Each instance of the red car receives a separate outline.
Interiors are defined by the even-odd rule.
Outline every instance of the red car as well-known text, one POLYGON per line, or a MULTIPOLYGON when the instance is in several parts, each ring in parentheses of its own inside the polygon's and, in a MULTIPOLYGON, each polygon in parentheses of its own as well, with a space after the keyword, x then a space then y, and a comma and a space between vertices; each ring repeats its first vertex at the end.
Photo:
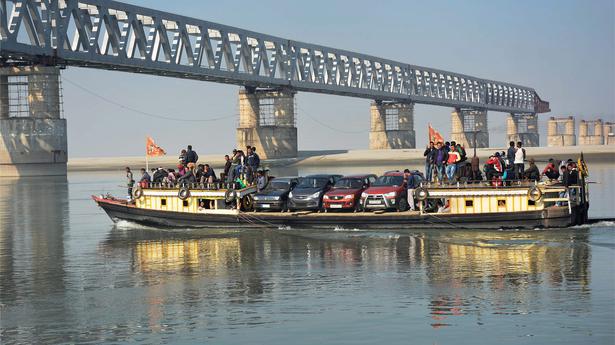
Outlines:
POLYGON ((399 211, 404 211, 408 209, 407 192, 407 187, 404 178, 403 172, 396 171, 392 171, 386 173, 378 178, 374 183, 361 194, 361 203, 363 210, 378 209, 396 209, 399 211))
POLYGON ((363 191, 369 187, 376 180, 377 176, 372 174, 370 175, 358 175, 346 176, 339 179, 335 184, 323 197, 323 206, 326 212, 333 209, 341 209, 359 211, 361 208, 360 197, 363 191))

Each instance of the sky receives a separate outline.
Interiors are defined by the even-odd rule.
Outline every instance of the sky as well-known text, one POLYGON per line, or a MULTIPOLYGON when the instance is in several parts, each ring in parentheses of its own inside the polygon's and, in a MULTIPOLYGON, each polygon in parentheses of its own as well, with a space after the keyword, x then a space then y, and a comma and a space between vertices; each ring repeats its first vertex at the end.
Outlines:
MULTIPOLYGON (((615 120, 615 0, 576 1, 560 0, 529 1, 480 0, 466 1, 329 1, 313 0, 308 2, 263 0, 259 1, 149 0, 131 0, 125 2, 300 41, 363 53, 412 64, 440 69, 532 87, 542 99, 550 102, 551 113, 540 115, 541 144, 546 145, 546 121, 551 116, 575 116, 579 119, 615 120)), ((238 86, 215 83, 83 68, 70 67, 62 72, 64 112, 68 125, 69 157, 135 156, 144 154, 145 137, 149 135, 172 155, 190 143, 201 154, 223 154, 235 147, 235 129, 238 117, 238 86), (171 117, 178 121, 147 117, 142 112, 171 117), (189 122, 181 119, 209 119, 222 118, 215 121, 189 122)), ((298 150, 368 149, 369 100, 349 97, 304 93, 297 93, 298 150)), ((450 108, 415 105, 415 126, 418 148, 426 144, 428 122, 446 137, 450 134, 450 108)), ((505 146, 505 113, 489 112, 490 146, 505 146)))

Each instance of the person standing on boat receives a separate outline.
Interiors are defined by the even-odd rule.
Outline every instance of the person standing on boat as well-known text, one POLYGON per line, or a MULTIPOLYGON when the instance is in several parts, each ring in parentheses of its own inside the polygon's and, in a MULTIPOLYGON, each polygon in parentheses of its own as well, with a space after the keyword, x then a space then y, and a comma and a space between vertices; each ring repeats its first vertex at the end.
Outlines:
POLYGON ((515 175, 516 179, 522 179, 524 172, 524 162, 526 157, 526 153, 524 148, 522 147, 522 143, 523 142, 519 141, 517 143, 517 147, 514 158, 515 175))
POLYGON ((187 146, 186 157, 186 164, 192 163, 196 164, 198 160, 198 154, 193 150, 191 145, 189 145, 187 146))
POLYGON ((434 165, 436 150, 435 146, 433 141, 431 141, 424 152, 425 162, 425 176, 427 181, 430 182, 432 181, 432 174, 434 165))
POLYGON ((252 147, 248 147, 247 150, 246 165, 247 169, 247 175, 246 179, 251 183, 255 174, 259 167, 260 163, 260 159, 256 153, 254 152, 254 148, 252 147))
POLYGON ((223 173, 221 173, 220 180, 221 178, 222 182, 226 181, 228 178, 232 163, 229 155, 225 155, 224 158, 225 164, 224 166, 223 173))
POLYGON ((125 168, 126 174, 127 184, 128 192, 128 196, 131 197, 132 197, 132 192, 135 181, 133 177, 133 174, 129 166, 125 168))
POLYGON ((438 178, 438 183, 442 183, 443 180, 444 170, 445 165, 448 158, 448 154, 444 148, 441 142, 438 142, 436 145, 435 162, 436 170, 438 178))
MULTIPOLYGON (((446 173, 448 180, 449 183, 453 183, 455 179, 455 175, 457 164, 460 160, 460 153, 455 150, 451 150, 448 154, 446 169, 446 173)), ((451 143, 451 148, 455 147, 451 143)))
POLYGON ((510 167, 514 166, 515 157, 517 149, 515 147, 515 143, 514 141, 510 141, 509 143, 509 147, 506 153, 506 160, 507 165, 512 166, 510 167))

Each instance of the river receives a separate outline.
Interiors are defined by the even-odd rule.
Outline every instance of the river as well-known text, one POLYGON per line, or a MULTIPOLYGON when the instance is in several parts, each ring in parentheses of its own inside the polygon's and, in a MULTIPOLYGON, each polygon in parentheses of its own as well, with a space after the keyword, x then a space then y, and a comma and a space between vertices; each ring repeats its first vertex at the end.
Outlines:
MULTIPOLYGON (((552 344, 615 344, 615 225, 607 222, 567 229, 523 231, 414 230, 364 231, 359 230, 305 231, 299 229, 214 231, 181 229, 160 230, 121 223, 115 226, 90 198, 90 194, 124 193, 122 172, 113 173, 69 173, 68 178, 29 178, 0 180, 0 344, 81 343, 100 343, 335 344, 417 343, 422 344, 552 344)), ((615 165, 591 165, 591 194, 590 217, 615 217, 615 165)), ((311 167, 273 171, 277 174, 305 174, 317 171, 381 173, 390 167, 369 167, 330 169, 311 167)))

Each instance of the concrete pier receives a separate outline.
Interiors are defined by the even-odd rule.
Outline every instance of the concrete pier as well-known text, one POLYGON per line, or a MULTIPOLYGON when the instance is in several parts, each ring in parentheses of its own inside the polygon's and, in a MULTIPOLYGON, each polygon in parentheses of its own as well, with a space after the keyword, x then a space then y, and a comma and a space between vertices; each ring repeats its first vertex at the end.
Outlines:
POLYGON ((67 149, 66 120, 61 117, 60 80, 60 73, 58 67, 29 66, 25 67, 10 67, 0 68, 0 177, 66 175, 67 149))
POLYGON ((373 150, 392 149, 408 149, 416 147, 416 136, 414 128, 414 103, 404 103, 373 101, 370 106, 371 122, 369 137, 369 149, 373 150))
POLYGON ((537 114, 509 114, 507 118, 507 143, 511 141, 517 142, 521 141, 524 147, 539 147, 538 118, 537 114))
POLYGON ((476 133, 476 148, 482 148, 489 147, 489 136, 487 118, 487 111, 483 110, 462 109, 456 108, 451 114, 451 140, 459 143, 466 148, 474 148, 474 136, 476 133))
POLYGON ((547 145, 547 146, 551 147, 556 146, 572 146, 576 145, 575 122, 575 118, 572 116, 564 118, 558 118, 552 117, 548 120, 547 145))
POLYGON ((603 123, 601 119, 591 121, 581 120, 579 124, 579 145, 603 145, 604 143, 603 123))
POLYGON ((615 123, 609 122, 605 122, 603 127, 604 143, 606 145, 615 145, 615 123))
POLYGON ((236 132, 237 147, 245 150, 246 145, 255 146, 260 157, 264 159, 293 158, 297 157, 297 131, 295 117, 294 91, 284 90, 266 90, 240 89, 239 94, 239 125, 236 132))

